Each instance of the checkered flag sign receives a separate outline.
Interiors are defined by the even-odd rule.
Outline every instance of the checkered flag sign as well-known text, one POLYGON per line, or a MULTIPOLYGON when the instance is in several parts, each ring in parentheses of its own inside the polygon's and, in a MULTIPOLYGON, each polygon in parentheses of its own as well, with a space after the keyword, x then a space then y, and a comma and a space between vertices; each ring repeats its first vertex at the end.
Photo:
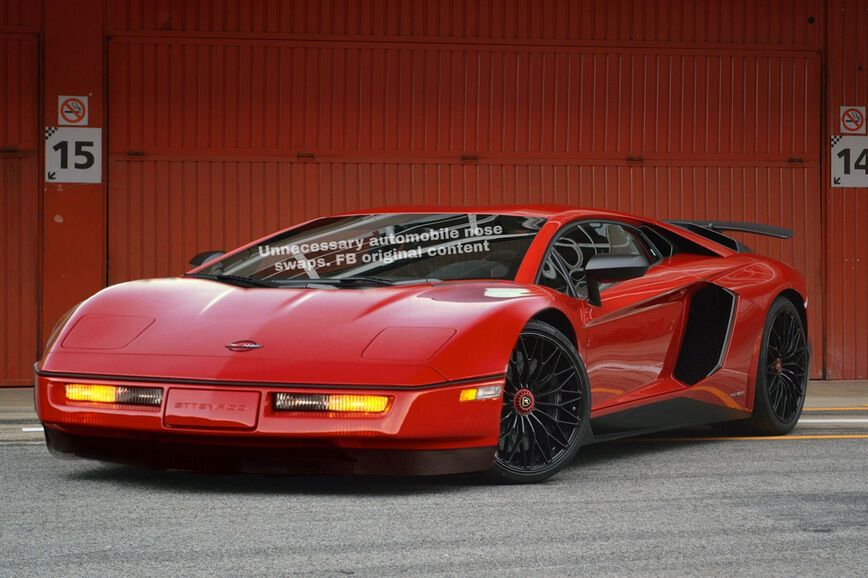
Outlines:
POLYGON ((59 130, 55 127, 46 127, 45 130, 45 138, 46 140, 50 139, 53 134, 59 130))
POLYGON ((831 147, 834 148, 837 144, 843 137, 838 135, 834 135, 836 136, 831 136, 831 147))

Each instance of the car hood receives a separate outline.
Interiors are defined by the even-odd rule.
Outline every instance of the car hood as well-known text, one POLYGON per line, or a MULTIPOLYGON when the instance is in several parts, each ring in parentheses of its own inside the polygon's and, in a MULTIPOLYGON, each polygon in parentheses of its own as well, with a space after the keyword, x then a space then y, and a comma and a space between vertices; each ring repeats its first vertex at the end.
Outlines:
POLYGON ((310 384, 423 385, 503 373, 519 331, 529 317, 549 304, 553 298, 541 288, 500 281, 473 281, 366 288, 244 288, 203 279, 175 278, 136 281, 109 287, 83 303, 67 321, 40 365, 42 371, 93 375, 310 384))

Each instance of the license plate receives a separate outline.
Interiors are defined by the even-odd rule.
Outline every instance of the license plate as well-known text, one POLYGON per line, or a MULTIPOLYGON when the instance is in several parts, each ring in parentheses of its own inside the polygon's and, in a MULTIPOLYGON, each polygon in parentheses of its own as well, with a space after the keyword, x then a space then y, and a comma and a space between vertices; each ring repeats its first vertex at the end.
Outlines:
POLYGON ((252 429, 256 427, 258 415, 260 396, 260 392, 207 390, 172 388, 168 393, 164 419, 164 424, 169 427, 179 427, 225 429, 252 429))

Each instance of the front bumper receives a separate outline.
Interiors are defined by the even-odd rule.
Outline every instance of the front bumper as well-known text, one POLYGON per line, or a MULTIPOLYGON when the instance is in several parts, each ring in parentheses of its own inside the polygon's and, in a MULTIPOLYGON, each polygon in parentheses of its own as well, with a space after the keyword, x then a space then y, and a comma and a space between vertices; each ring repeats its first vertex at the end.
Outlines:
POLYGON ((435 475, 477 472, 489 469, 494 462, 494 448, 478 447, 437 450, 417 450, 342 448, 327 443, 288 444, 275 439, 265 443, 244 444, 238 438, 144 435, 125 432, 121 435, 89 435, 79 432, 71 433, 46 427, 45 432, 49 451, 60 457, 76 457, 160 469, 173 469, 220 473, 290 474, 302 475, 343 474, 366 475, 435 475))
POLYGON ((503 377, 417 388, 356 389, 344 387, 300 387, 257 384, 181 383, 87 378, 86 384, 159 387, 163 389, 162 404, 157 407, 67 401, 65 391, 66 383, 83 383, 82 376, 37 374, 37 413, 45 428, 49 449, 56 454, 162 468, 272 473, 445 474, 487 470, 493 463, 501 404, 500 399, 459 401, 460 392, 466 388, 503 383, 503 377), (247 429, 229 429, 204 421, 193 426, 167 425, 167 399, 172 388, 222 394, 242 391, 259 393, 255 418, 247 429), (306 393, 351 393, 387 395, 392 399, 387 410, 380 414, 350 415, 276 411, 273 406, 274 394, 287 392, 306 393))

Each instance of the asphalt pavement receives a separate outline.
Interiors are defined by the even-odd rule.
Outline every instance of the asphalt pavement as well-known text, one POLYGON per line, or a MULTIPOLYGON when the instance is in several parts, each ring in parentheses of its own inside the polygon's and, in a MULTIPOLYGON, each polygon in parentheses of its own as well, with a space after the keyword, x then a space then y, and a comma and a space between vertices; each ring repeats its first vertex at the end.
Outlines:
POLYGON ((13 403, 0 404, 0 576, 161 575, 449 575, 806 575, 865 576, 868 572, 868 383, 818 392, 814 386, 802 421, 791 437, 755 439, 708 438, 704 429, 584 448, 574 463, 548 483, 534 486, 489 486, 473 476, 434 478, 298 478, 250 476, 212 476, 173 472, 155 472, 50 457, 36 432, 30 432, 25 410, 16 413, 13 403))

